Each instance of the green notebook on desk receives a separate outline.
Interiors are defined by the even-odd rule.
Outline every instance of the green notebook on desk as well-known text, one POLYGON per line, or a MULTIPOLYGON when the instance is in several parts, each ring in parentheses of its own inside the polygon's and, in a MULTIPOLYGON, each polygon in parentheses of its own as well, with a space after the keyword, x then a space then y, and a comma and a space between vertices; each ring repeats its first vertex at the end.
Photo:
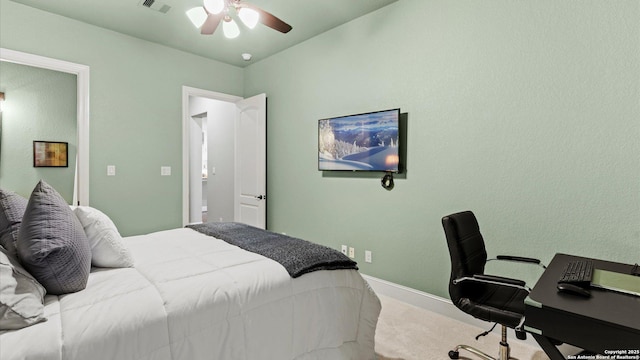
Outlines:
POLYGON ((640 277, 626 274, 608 271, 598 269, 594 269, 591 284, 592 287, 601 288, 613 291, 615 291, 640 297, 640 277))

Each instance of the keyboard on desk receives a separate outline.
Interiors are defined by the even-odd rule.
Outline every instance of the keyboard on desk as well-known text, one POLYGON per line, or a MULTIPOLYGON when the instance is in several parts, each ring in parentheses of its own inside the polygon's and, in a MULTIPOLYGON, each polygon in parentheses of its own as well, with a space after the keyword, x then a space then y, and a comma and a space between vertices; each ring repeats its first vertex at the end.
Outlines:
POLYGON ((573 284, 586 287, 590 285, 593 275, 593 261, 588 260, 577 260, 571 261, 566 265, 560 278, 557 283, 566 283, 573 284))

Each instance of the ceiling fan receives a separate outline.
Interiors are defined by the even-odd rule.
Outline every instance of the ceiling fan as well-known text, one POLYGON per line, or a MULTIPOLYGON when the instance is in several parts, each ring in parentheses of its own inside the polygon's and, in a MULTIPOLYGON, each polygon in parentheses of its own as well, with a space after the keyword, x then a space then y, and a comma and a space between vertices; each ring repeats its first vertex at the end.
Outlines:
POLYGON ((234 38, 238 36, 240 32, 238 27, 231 15, 235 14, 248 28, 253 29, 259 22, 273 29, 283 33, 289 32, 293 27, 272 14, 252 4, 246 3, 241 0, 203 0, 203 7, 197 7, 187 11, 187 15, 197 28, 199 28, 202 35, 210 35, 214 33, 222 21, 223 25, 223 32, 227 38, 234 38))

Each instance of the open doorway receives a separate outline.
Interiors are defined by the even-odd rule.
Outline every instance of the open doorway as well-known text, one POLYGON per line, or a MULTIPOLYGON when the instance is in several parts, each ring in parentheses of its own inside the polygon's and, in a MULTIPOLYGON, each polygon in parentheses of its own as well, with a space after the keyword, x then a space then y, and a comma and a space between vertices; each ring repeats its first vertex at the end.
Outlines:
POLYGON ((190 176, 189 223, 234 221, 234 196, 233 192, 235 172, 234 158, 235 138, 235 126, 236 108, 235 103, 226 101, 196 96, 189 96, 190 130, 190 151, 189 170, 190 176))
POLYGON ((182 91, 183 123, 183 224, 206 222, 231 221, 244 223, 261 228, 266 227, 266 94, 259 94, 245 99, 238 97, 184 86, 182 91))
POLYGON ((199 114, 193 114, 191 117, 191 122, 190 126, 192 131, 191 138, 191 145, 192 147, 190 159, 190 192, 191 196, 200 198, 201 202, 190 200, 189 220, 191 223, 202 222, 208 222, 208 216, 207 198, 208 190, 208 148, 207 111, 199 114), (197 181, 198 163, 202 181, 199 186, 197 181))

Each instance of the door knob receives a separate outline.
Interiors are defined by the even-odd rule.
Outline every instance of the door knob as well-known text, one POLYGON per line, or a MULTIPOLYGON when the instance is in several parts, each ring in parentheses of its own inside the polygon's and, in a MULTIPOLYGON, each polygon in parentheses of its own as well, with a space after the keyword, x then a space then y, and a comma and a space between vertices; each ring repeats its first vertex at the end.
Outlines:
POLYGON ((254 197, 259 200, 264 200, 262 199, 266 200, 266 195, 259 195, 254 197))

